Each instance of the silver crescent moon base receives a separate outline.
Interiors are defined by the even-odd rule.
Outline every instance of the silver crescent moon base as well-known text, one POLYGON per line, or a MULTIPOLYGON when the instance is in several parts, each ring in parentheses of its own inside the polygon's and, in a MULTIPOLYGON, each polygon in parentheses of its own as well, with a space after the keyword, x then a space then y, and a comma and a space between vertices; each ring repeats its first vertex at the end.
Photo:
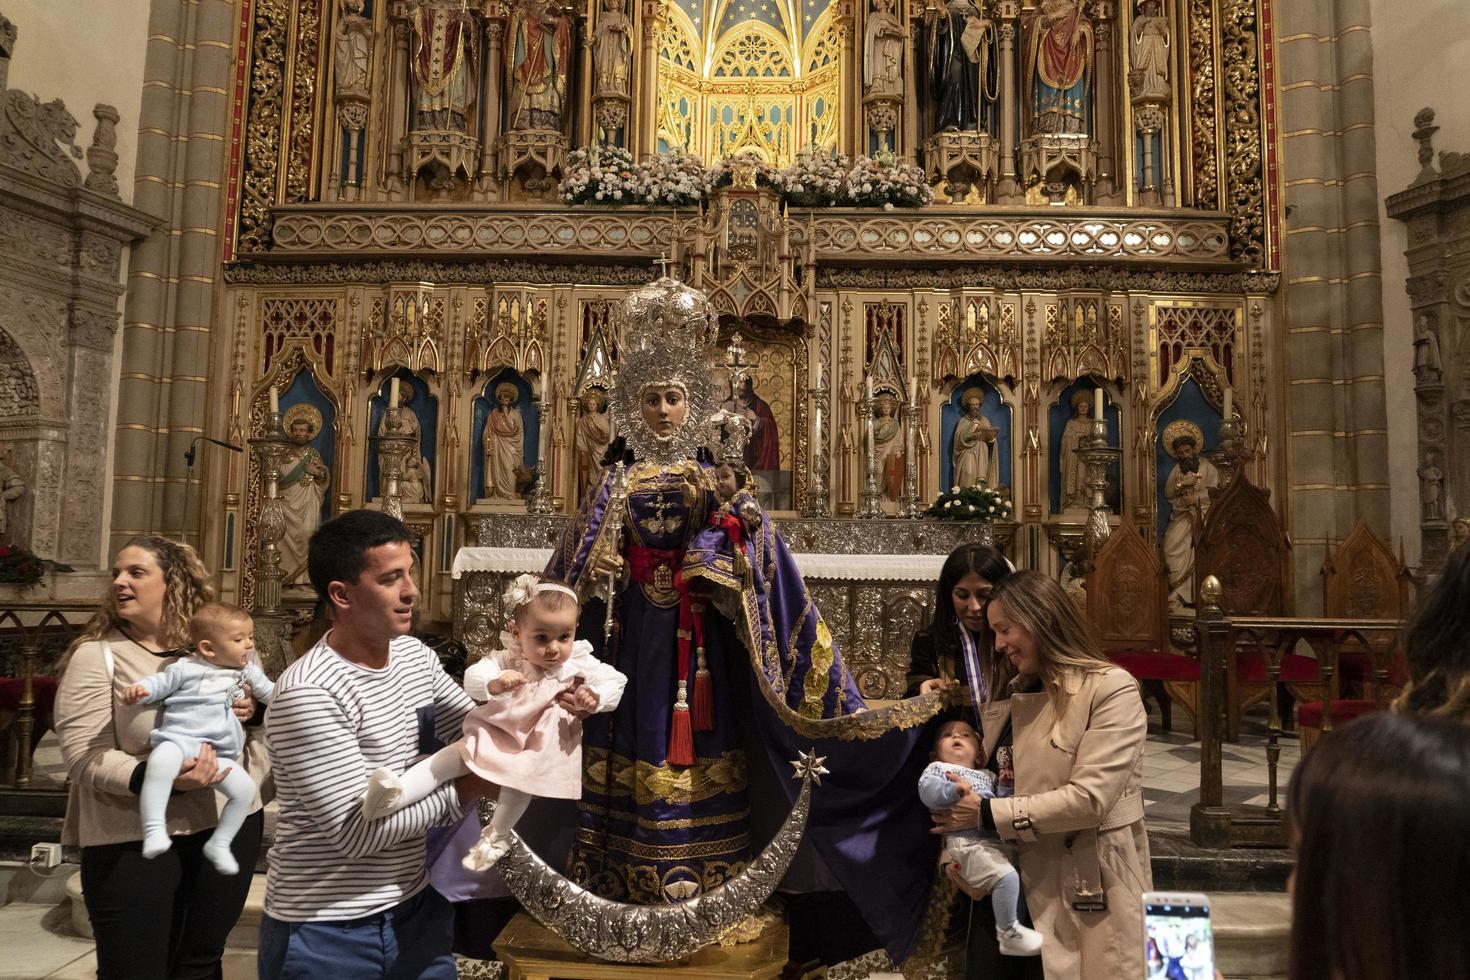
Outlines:
POLYGON ((681 959, 717 941, 723 934, 756 912, 772 894, 784 876, 800 844, 809 814, 812 785, 827 771, 813 751, 792 762, 802 786, 789 815, 771 842, 743 871, 716 888, 684 902, 662 905, 635 905, 603 899, 569 881, 539 858, 515 834, 511 851, 495 865, 511 892, 534 918, 574 948, 599 959, 623 963, 660 963, 681 959))

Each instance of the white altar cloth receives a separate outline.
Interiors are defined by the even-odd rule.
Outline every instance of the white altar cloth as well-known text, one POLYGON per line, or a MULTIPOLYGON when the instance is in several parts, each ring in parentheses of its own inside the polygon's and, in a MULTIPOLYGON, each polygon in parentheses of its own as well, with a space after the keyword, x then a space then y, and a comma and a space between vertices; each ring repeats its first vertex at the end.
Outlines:
MULTIPOLYGON (((870 582, 937 582, 946 555, 826 554, 794 553, 795 562, 804 579, 810 581, 870 582)), ((543 571, 552 555, 552 549, 492 547, 463 547, 456 553, 452 570, 453 579, 472 572, 514 574, 543 571)))

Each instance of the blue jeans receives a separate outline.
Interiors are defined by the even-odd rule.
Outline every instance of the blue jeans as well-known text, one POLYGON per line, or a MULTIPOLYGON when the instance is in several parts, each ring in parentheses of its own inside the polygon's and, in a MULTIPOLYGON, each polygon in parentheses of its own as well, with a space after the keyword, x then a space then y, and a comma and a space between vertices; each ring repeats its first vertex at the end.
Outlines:
POLYGON ((263 914, 259 931, 258 969, 261 980, 320 980, 324 978, 352 978, 356 980, 456 980, 456 971, 452 949, 454 921, 452 906, 431 887, 426 887, 416 895, 383 912, 357 919, 308 922, 285 922, 263 914))

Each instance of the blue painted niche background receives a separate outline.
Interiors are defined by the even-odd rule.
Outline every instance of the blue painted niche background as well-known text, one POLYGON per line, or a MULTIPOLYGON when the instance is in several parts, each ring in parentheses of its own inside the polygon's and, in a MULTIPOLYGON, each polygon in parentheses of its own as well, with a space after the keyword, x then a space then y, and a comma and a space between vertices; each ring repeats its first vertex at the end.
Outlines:
MULTIPOLYGON (((999 476, 999 483, 1013 488, 1011 476, 1012 438, 1011 407, 1003 402, 997 389, 984 375, 976 374, 965 379, 956 386, 949 399, 941 408, 941 450, 940 491, 947 491, 954 481, 953 458, 954 433, 959 419, 964 415, 962 396, 971 386, 983 391, 982 414, 997 431, 996 442, 999 476)), ((990 481, 992 488, 997 484, 993 474, 990 481)))
MULTIPOLYGON (((1063 432, 1067 423, 1072 417, 1071 400, 1077 392, 1085 392, 1092 398, 1092 391, 1101 386, 1089 377, 1079 379, 1063 390, 1059 398, 1048 410, 1048 457, 1050 461, 1048 489, 1050 506, 1049 512, 1055 514, 1061 511, 1061 489, 1062 469, 1061 446, 1063 432)), ((1116 448, 1121 447, 1119 413, 1108 392, 1104 389, 1104 417, 1107 422, 1108 444, 1116 448)), ((1108 467, 1108 488, 1106 499, 1115 514, 1119 511, 1120 494, 1119 465, 1115 463, 1108 467)))
POLYGON ((321 455, 324 464, 331 473, 332 482, 322 502, 322 519, 330 518, 330 505, 336 490, 335 483, 340 476, 333 469, 335 462, 335 410, 330 400, 318 386, 308 370, 301 369, 293 378, 290 384, 279 398, 279 405, 283 418, 290 408, 299 404, 310 404, 320 412, 323 420, 322 429, 307 443, 321 455))
POLYGON ((1173 509, 1165 495, 1165 484, 1176 463, 1162 444, 1162 434, 1167 426, 1176 420, 1187 419, 1200 427, 1204 443, 1199 449, 1201 455, 1218 446, 1218 432, 1221 422, 1220 411, 1208 401, 1198 383, 1192 378, 1188 378, 1181 385, 1174 399, 1158 416, 1155 433, 1156 469, 1156 488, 1158 523, 1157 530, 1161 541, 1173 509))
MULTIPOLYGON (((400 403, 412 410, 418 419, 420 428, 420 455, 429 462, 431 484, 438 471, 436 456, 437 414, 437 399, 431 395, 426 382, 404 369, 399 369, 391 376, 383 380, 378 391, 369 401, 370 423, 369 429, 367 479, 367 498, 372 499, 380 496, 380 480, 376 435, 387 405, 392 376, 400 380, 400 403)), ((432 484, 428 489, 431 501, 435 497, 436 489, 432 484)))
POLYGON ((513 370, 505 368, 490 377, 474 400, 471 448, 471 492, 468 499, 476 500, 484 497, 484 458, 483 437, 489 413, 495 406, 494 392, 496 387, 505 382, 514 384, 518 392, 516 406, 521 413, 523 424, 523 463, 528 470, 536 467, 540 433, 540 423, 535 410, 529 381, 513 370))

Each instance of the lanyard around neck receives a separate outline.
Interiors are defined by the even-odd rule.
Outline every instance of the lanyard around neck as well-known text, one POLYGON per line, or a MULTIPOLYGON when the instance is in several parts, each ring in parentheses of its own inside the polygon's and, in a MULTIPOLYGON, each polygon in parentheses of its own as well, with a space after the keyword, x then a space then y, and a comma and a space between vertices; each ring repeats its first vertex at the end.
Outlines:
POLYGON ((964 625, 957 622, 956 626, 960 636, 967 677, 971 691, 973 706, 978 724, 980 720, 980 708, 988 696, 988 679, 981 673, 977 645, 974 637, 964 625))

